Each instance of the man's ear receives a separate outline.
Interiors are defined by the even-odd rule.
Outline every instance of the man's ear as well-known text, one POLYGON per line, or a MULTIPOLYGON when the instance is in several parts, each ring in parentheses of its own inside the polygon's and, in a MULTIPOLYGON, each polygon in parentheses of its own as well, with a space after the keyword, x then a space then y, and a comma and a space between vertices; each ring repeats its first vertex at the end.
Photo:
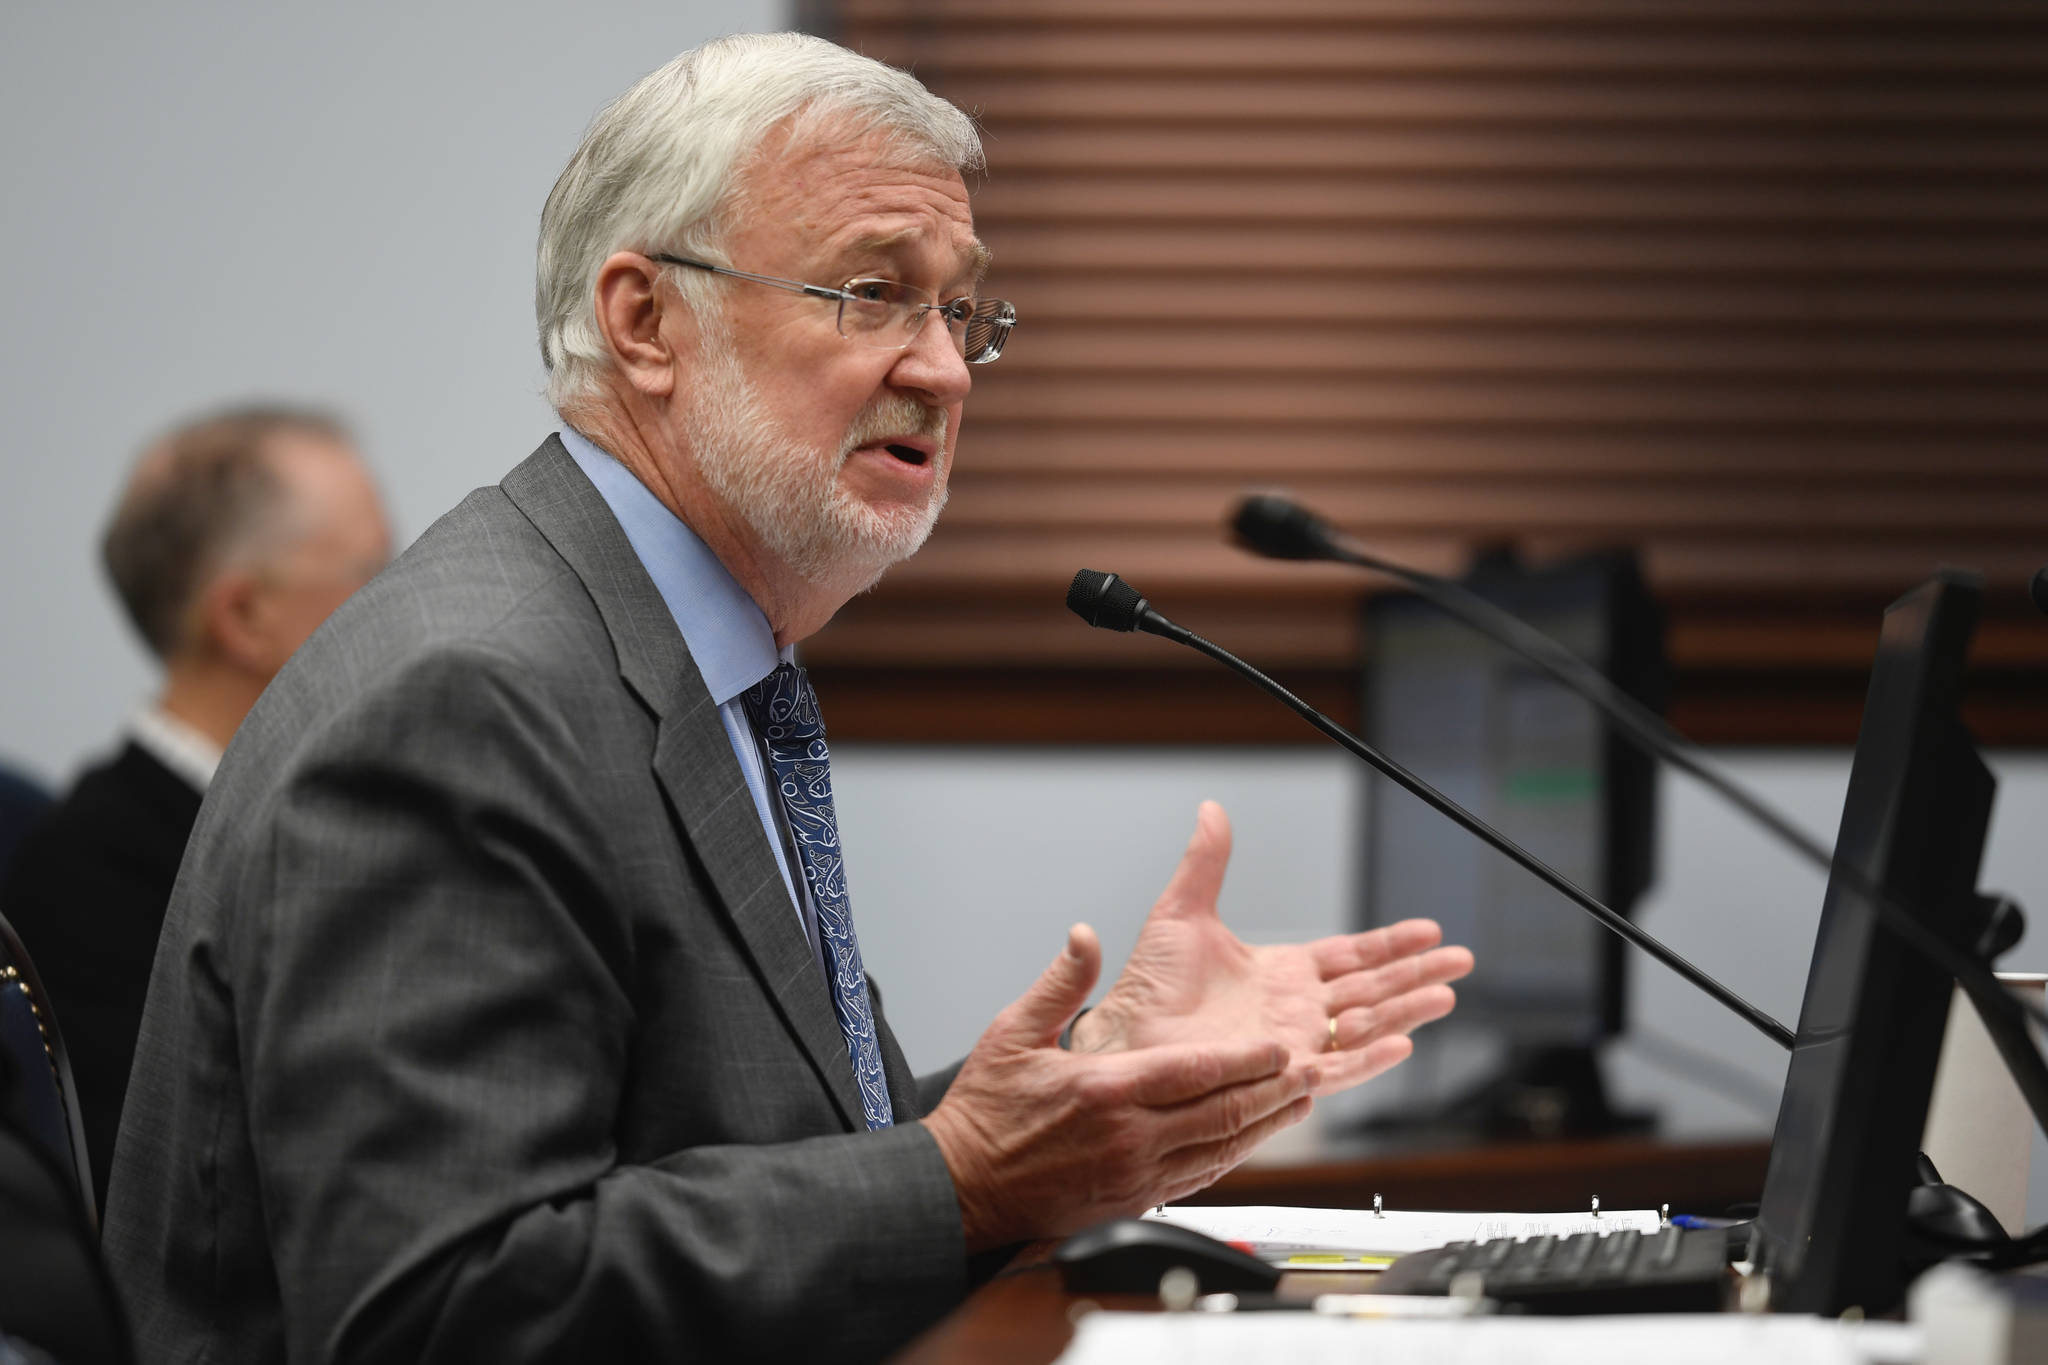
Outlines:
POLYGON ((195 604, 194 640, 203 648, 247 671, 259 672, 268 666, 273 651, 264 599, 265 586, 255 574, 243 569, 229 569, 215 575, 205 586, 195 604))
POLYGON ((674 391, 676 380, 675 327, 664 328, 664 321, 675 323, 676 297, 659 289, 660 266, 637 252, 616 252, 602 264, 595 286, 596 323, 615 359, 619 374, 648 397, 665 398, 674 391))

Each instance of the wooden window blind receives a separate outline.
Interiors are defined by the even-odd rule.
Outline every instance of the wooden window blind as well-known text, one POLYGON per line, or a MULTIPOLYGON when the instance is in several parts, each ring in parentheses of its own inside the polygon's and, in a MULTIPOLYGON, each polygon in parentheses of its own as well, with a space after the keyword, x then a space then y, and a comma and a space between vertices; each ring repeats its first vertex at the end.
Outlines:
POLYGON ((1265 564, 1224 544, 1220 520, 1242 490, 1283 486, 1389 556, 1456 573, 1478 547, 1508 545, 1537 560, 1595 547, 1634 545, 1670 617, 1674 723, 1702 741, 1819 743, 1853 740, 1882 605, 1941 562, 1982 569, 1990 588, 1973 664, 1971 722, 1986 743, 2048 741, 2048 623, 2027 606, 2024 586, 2048 547, 2048 7, 2029 3, 1640 3, 1636 0, 1277 0, 1256 6, 1212 0, 840 0, 806 7, 811 27, 905 68, 980 118, 991 165, 975 196, 978 227, 997 257, 991 284, 1023 317, 1004 359, 975 374, 947 513, 928 546, 808 646, 841 738, 1209 742, 1312 740, 1310 731, 1201 659, 1160 641, 1089 631, 1062 609, 1064 585, 1079 566, 1119 571, 1172 617, 1261 662, 1341 717, 1355 717, 1360 599, 1380 585, 1338 570, 1265 564))

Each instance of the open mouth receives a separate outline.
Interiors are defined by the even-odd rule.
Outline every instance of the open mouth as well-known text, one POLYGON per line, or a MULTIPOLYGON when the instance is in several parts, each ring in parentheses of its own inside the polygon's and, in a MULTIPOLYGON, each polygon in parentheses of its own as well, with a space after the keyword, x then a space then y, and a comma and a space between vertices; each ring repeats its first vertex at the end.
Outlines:
POLYGON ((924 451, 915 447, 903 444, 892 443, 884 447, 891 456, 909 465, 921 467, 928 462, 928 456, 924 451))

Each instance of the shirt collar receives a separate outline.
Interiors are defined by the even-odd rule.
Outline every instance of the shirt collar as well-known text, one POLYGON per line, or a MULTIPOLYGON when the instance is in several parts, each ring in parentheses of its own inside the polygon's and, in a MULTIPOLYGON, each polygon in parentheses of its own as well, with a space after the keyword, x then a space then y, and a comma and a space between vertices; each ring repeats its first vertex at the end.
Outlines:
POLYGON ((131 719, 129 730, 134 741, 160 763, 202 794, 207 790, 222 757, 222 748, 211 739, 186 723, 158 707, 150 707, 139 712, 131 719))
POLYGON ((667 606, 715 704, 723 705, 768 675, 791 651, 778 650, 766 616, 700 538, 615 458, 565 423, 559 433, 562 443, 607 504, 667 606))

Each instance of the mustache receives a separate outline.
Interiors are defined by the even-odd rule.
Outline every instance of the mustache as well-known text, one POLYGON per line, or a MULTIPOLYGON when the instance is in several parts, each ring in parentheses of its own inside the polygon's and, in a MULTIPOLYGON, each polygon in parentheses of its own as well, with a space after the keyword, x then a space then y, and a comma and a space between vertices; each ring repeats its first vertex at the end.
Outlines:
POLYGON ((886 398, 863 411, 849 428, 840 450, 841 462, 855 450, 893 436, 911 435, 929 437, 943 450, 948 426, 948 412, 943 408, 930 407, 907 397, 896 396, 886 398))

